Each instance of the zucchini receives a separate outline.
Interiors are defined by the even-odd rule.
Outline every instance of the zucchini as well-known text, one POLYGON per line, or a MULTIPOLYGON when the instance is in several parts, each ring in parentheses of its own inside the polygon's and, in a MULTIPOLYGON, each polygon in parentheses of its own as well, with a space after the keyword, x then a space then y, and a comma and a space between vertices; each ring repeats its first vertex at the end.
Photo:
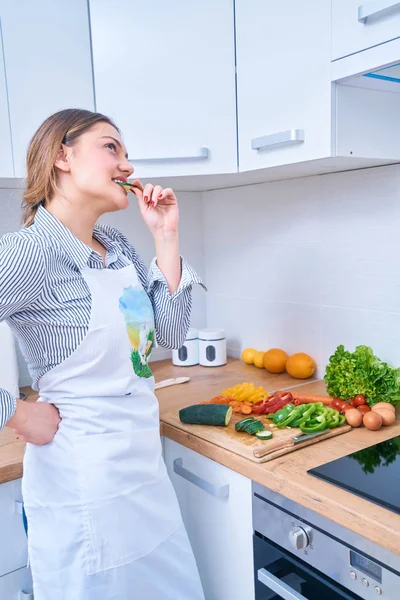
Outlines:
POLYGON ((195 405, 184 408, 179 411, 179 417, 181 422, 187 424, 211 425, 216 426, 227 426, 231 419, 233 410, 231 406, 227 405, 205 404, 201 405, 195 405))
POLYGON ((256 421, 255 419, 251 417, 247 417, 238 422, 235 426, 235 430, 239 432, 244 430, 245 426, 251 423, 256 421))
POLYGON ((267 440, 271 439, 273 435, 271 431, 269 431, 263 430, 265 431, 260 431, 255 434, 258 439, 263 440, 267 440))
POLYGON ((254 420, 255 421, 245 426, 244 431, 245 431, 251 435, 253 435, 260 431, 265 430, 264 426, 260 421, 254 420))

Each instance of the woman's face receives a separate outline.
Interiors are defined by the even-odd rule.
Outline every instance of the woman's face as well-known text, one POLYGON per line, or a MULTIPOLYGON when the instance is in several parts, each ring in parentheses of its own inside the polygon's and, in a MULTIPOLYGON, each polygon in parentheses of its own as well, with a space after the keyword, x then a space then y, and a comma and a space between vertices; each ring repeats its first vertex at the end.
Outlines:
POLYGON ((99 122, 77 139, 73 146, 64 146, 65 162, 56 161, 56 166, 60 169, 59 173, 61 186, 66 193, 66 197, 79 204, 83 203, 87 207, 89 201, 96 213, 101 214, 126 208, 128 204, 127 193, 121 185, 115 183, 115 179, 126 180, 133 172, 133 168, 127 159, 127 152, 120 135, 114 127, 107 123, 99 122))

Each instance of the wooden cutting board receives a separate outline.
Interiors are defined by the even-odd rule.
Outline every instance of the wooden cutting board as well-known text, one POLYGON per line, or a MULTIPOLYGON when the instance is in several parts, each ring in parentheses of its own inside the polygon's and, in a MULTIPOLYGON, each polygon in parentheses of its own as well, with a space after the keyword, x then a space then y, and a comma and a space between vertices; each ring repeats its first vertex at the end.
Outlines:
POLYGON ((162 415, 162 421, 176 428, 184 431, 255 462, 260 463, 266 462, 293 451, 338 435, 348 432, 352 429, 349 425, 344 425, 338 428, 332 429, 320 435, 293 446, 274 450, 274 446, 279 442, 289 442, 292 437, 303 435, 299 428, 290 428, 281 429, 268 427, 272 422, 263 416, 251 415, 233 414, 230 424, 226 427, 220 427, 200 425, 191 425, 183 424, 179 418, 178 412, 170 412, 162 415), (236 432, 235 423, 248 416, 252 416, 263 423, 266 429, 273 432, 272 439, 264 441, 243 432, 236 432), (261 449, 270 451, 265 455, 259 458, 253 455, 254 449, 261 449))

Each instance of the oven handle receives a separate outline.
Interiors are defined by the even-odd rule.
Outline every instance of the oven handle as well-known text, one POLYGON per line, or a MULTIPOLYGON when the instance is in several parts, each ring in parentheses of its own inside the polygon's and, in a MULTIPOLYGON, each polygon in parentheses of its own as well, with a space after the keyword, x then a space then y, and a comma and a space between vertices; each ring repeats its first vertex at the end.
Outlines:
POLYGON ((257 573, 258 579, 261 583, 280 596, 284 600, 307 600, 307 598, 295 591, 275 576, 269 571, 264 568, 260 568, 257 573))

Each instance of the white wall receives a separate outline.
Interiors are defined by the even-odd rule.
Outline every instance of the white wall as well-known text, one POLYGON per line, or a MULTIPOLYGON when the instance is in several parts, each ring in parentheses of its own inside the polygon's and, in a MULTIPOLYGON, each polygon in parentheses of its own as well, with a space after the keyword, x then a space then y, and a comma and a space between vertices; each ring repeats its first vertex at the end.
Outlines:
POLYGON ((378 357, 400 367, 400 166, 393 166, 208 192, 203 195, 204 211, 204 237, 206 281, 209 292, 206 297, 208 326, 222 326, 227 330, 229 353, 237 357, 241 349, 248 346, 264 350, 273 347, 281 347, 289 353, 303 351, 312 355, 318 363, 318 375, 322 376, 329 357, 340 343, 352 350, 358 344, 370 345, 378 357))
MULTIPOLYGON (((180 232, 181 251, 184 257, 189 261, 202 277, 204 277, 204 263, 202 209, 201 194, 195 192, 177 193, 180 209, 180 232)), ((124 232, 135 246, 145 263, 149 264, 154 255, 154 245, 150 234, 140 217, 136 203, 132 202, 127 211, 105 215, 103 220, 124 232)), ((0 179, 0 236, 7 232, 18 230, 21 225, 21 209, 22 189, 13 189, 3 188, 0 179)), ((192 326, 197 327, 204 327, 206 323, 205 298, 205 293, 200 286, 194 286, 193 295, 192 326)), ((30 385, 31 381, 24 360, 19 352, 20 386, 30 385)), ((159 347, 154 352, 154 359, 158 360, 170 356, 171 352, 159 347)))

